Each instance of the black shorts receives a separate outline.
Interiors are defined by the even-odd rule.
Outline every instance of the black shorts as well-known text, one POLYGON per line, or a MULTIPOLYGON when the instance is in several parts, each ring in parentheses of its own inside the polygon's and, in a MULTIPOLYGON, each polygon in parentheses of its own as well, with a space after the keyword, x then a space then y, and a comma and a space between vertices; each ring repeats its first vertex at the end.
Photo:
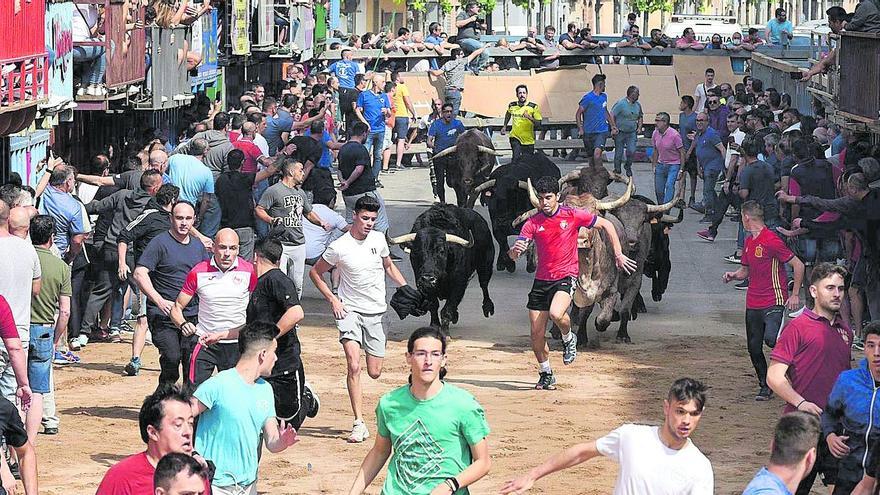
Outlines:
POLYGON ((691 154, 687 159, 684 166, 683 170, 690 173, 696 174, 698 170, 698 166, 695 154, 691 154))
POLYGON ((572 276, 553 281, 535 280, 532 288, 529 293, 527 307, 530 310, 543 311, 549 311, 553 297, 555 296, 556 292, 561 291, 565 292, 572 296, 576 287, 576 278, 572 276))
POLYGON ((275 374, 265 379, 272 387, 275 400, 276 417, 289 423, 295 428, 299 428, 303 423, 313 405, 305 399, 305 379, 303 367, 301 366, 282 374, 275 374))

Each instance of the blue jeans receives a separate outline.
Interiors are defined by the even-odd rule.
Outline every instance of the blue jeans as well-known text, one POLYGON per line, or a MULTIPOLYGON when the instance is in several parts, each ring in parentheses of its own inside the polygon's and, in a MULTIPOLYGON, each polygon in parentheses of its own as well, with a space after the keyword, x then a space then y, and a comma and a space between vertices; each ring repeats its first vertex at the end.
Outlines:
POLYGON ((624 151, 625 153, 625 169, 627 177, 632 175, 632 157, 636 150, 637 136, 637 132, 626 132, 620 131, 614 137, 615 146, 614 163, 614 171, 620 173, 621 171, 621 163, 624 159, 624 151))
MULTIPOLYGON (((474 51, 482 47, 483 45, 479 40, 469 38, 465 39, 458 39, 457 43, 461 48, 465 56, 469 55, 474 51)), ((489 60, 489 56, 488 52, 484 51, 469 65, 470 68, 479 70, 487 64, 489 60)))
POLYGON ((83 86, 102 84, 106 68, 106 60, 104 47, 96 46, 84 46, 82 47, 74 47, 73 52, 74 64, 84 63, 84 68, 81 79, 83 86))
MULTIPOLYGON (((268 179, 259 182, 254 185, 253 194, 254 204, 258 204, 262 195, 269 186, 268 179)), ((255 218, 255 230, 256 238, 261 240, 267 236, 269 232, 269 225, 261 220, 255 218)))
POLYGON ((655 168, 654 174, 655 194, 658 204, 667 203, 673 198, 674 194, 675 185, 681 166, 680 164, 667 164, 658 162, 655 168))
POLYGON ((703 174, 703 205, 707 214, 709 214, 710 210, 714 209, 717 197, 715 190, 715 185, 719 177, 722 172, 722 168, 715 168, 705 169, 704 167, 703 174))
POLYGON ((382 145, 383 143, 385 130, 383 129, 379 131, 370 131, 364 143, 365 146, 372 155, 372 174, 375 180, 377 179, 382 167, 382 145))
POLYGON ((445 102, 450 103, 453 108, 453 118, 457 118, 461 107, 462 96, 461 92, 457 89, 446 89, 445 96, 445 102))
POLYGON ((54 354, 54 325, 50 324, 32 324, 30 327, 30 335, 28 353, 28 369, 27 373, 31 388, 34 393, 45 394, 50 393, 50 376, 52 361, 54 354))
POLYGON ((210 202, 204 214, 204 218, 200 219, 199 230, 202 234, 212 239, 219 229, 221 221, 222 215, 218 200, 214 194, 209 194, 210 202))

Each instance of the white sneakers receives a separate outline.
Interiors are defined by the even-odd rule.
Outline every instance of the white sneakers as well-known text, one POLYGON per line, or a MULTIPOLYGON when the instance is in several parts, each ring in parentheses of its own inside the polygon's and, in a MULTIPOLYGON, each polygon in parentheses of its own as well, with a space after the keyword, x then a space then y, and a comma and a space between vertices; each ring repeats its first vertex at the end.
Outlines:
POLYGON ((365 441, 369 436, 369 432, 363 420, 359 419, 354 422, 353 425, 352 432, 348 438, 348 443, 361 443, 365 441))

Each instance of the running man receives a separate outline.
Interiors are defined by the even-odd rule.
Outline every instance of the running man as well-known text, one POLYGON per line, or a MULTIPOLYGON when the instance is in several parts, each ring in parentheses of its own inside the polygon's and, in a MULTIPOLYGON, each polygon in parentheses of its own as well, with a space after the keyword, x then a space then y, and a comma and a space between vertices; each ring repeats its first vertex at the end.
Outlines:
POLYGON ((706 387, 700 381, 682 377, 674 382, 664 402, 664 420, 661 426, 625 424, 597 440, 578 444, 554 456, 515 480, 509 481, 501 488, 501 494, 522 494, 532 487, 537 480, 555 472, 577 465, 601 455, 617 461, 620 467, 613 495, 673 494, 713 495, 714 478, 711 463, 689 438, 699 424, 706 402, 706 387))
POLYGON ((741 261, 742 265, 737 271, 724 273, 723 282, 750 279, 746 300, 746 334, 748 351, 759 382, 760 389, 754 400, 765 401, 770 399, 772 392, 767 383, 767 363, 764 356, 762 342, 773 349, 782 326, 784 306, 791 310, 800 308, 799 294, 804 274, 804 265, 792 252, 775 232, 765 226, 763 207, 755 201, 747 201, 741 207, 741 216, 744 229, 750 234, 746 239, 741 261), (785 263, 794 271, 794 286, 789 296, 785 263))
POLYGON ((382 319, 387 308, 385 294, 385 275, 402 287, 408 283, 392 261, 387 243, 383 234, 373 230, 380 207, 379 201, 370 196, 362 196, 355 204, 353 222, 350 231, 330 244, 310 272, 310 277, 316 287, 330 304, 336 321, 347 363, 347 388, 355 420, 349 442, 360 443, 370 436, 362 415, 362 396, 360 382, 360 360, 361 348, 365 352, 368 375, 375 380, 381 375, 385 351, 386 337, 382 319), (323 279, 323 274, 334 267, 338 269, 340 280, 337 297, 323 279))
POLYGON ((528 88, 524 83, 516 87, 517 100, 509 104, 501 131, 502 135, 506 134, 508 124, 512 119, 512 124, 509 139, 512 151, 512 161, 516 161, 523 153, 533 154, 535 142, 535 128, 540 126, 543 118, 536 103, 528 101, 528 88))
POLYGON ((630 274, 637 268, 636 262, 623 254, 615 228, 611 222, 588 211, 560 205, 558 179, 551 177, 541 177, 535 185, 539 203, 539 212, 528 219, 521 229, 520 235, 508 254, 514 262, 527 248, 529 241, 534 240, 538 256, 538 265, 534 283, 528 297, 529 316, 531 327, 531 344, 540 368, 539 379, 536 385, 537 390, 555 390, 556 381, 550 365, 549 350, 545 336, 548 317, 558 326, 562 334, 563 346, 563 363, 567 365, 573 362, 577 354, 577 337, 571 330, 571 323, 568 313, 578 274, 577 242, 578 232, 581 227, 603 229, 612 243, 616 266, 630 274))

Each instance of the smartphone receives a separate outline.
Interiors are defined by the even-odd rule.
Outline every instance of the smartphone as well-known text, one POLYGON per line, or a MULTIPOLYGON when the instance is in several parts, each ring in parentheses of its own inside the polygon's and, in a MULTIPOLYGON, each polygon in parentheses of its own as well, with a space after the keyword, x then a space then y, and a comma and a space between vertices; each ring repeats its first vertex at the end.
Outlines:
POLYGON ((789 75, 792 80, 801 80, 803 77, 803 73, 799 71, 791 71, 790 70, 789 75))

